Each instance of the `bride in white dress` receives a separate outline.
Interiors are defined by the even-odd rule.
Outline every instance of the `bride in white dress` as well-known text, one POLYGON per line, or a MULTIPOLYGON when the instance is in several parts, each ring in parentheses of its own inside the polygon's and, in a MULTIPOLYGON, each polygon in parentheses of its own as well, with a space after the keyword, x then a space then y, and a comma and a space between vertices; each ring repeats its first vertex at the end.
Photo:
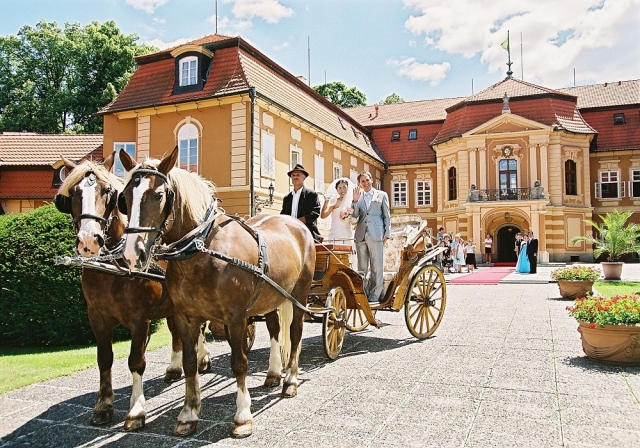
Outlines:
POLYGON ((347 178, 339 178, 332 183, 325 193, 325 201, 321 213, 321 218, 326 218, 331 215, 331 224, 328 236, 325 241, 329 243, 333 243, 353 245, 354 234, 351 222, 353 190, 355 186, 351 180, 347 178))

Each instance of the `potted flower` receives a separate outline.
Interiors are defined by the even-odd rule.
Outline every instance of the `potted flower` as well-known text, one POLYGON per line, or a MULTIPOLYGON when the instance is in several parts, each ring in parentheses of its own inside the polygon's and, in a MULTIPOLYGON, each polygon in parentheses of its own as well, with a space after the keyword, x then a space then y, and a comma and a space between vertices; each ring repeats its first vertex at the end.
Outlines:
POLYGON ((597 361, 611 364, 631 366, 640 366, 640 298, 636 294, 606 298, 595 296, 575 300, 573 306, 566 307, 570 314, 579 322, 578 330, 581 334, 583 349, 588 357, 597 361))
POLYGON ((600 277, 601 273, 599 269, 593 267, 576 265, 571 267, 561 268, 552 271, 551 276, 553 280, 558 282, 559 289, 562 297, 566 299, 575 299, 579 297, 584 297, 593 293, 592 288, 595 281, 600 277))
POLYGON ((621 277, 622 267, 623 263, 619 261, 621 256, 629 253, 640 252, 640 227, 634 223, 625 225, 632 213, 631 211, 621 212, 616 210, 603 216, 599 215, 603 223, 602 225, 590 220, 585 220, 586 223, 592 226, 599 235, 599 237, 589 236, 577 236, 572 239, 572 243, 583 241, 594 245, 594 257, 598 258, 605 253, 607 257, 607 261, 601 263, 605 279, 610 280, 619 280, 621 277))

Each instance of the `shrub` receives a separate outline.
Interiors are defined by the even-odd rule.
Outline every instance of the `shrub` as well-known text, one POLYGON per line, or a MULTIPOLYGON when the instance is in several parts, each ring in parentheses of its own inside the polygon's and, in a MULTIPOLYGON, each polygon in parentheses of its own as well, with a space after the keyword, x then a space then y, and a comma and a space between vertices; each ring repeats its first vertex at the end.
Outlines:
MULTIPOLYGON (((76 237, 69 216, 59 213, 52 204, 26 213, 0 216, 0 343, 14 345, 50 346, 92 343, 94 338, 87 316, 85 300, 81 288, 81 269, 76 267, 54 266, 54 259, 59 256, 72 256, 76 237)), ((114 340, 122 340, 130 337, 129 331, 121 327, 114 332, 114 340)))
POLYGON ((553 280, 558 281, 572 280, 589 281, 596 281, 600 277, 601 273, 599 269, 586 266, 572 266, 574 267, 560 268, 552 271, 551 276, 553 280))
POLYGON ((589 323, 591 327, 602 326, 607 324, 618 325, 640 325, 640 297, 633 295, 626 295, 624 296, 616 296, 609 298, 604 298, 598 296, 576 299, 573 306, 567 307, 569 314, 577 320, 581 322, 589 323))

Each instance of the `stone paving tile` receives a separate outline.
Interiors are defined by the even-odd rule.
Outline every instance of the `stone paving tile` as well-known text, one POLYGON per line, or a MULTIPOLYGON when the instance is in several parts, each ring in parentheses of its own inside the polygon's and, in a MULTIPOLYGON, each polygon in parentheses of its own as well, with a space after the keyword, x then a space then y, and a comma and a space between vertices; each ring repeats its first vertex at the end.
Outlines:
MULTIPOLYGON (((613 429, 598 425, 594 425, 592 421, 589 425, 563 425, 563 436, 568 446, 592 446, 616 448, 625 447, 635 447, 640 446, 640 431, 627 429, 613 429)), ((638 427, 636 422, 635 428, 638 427)))

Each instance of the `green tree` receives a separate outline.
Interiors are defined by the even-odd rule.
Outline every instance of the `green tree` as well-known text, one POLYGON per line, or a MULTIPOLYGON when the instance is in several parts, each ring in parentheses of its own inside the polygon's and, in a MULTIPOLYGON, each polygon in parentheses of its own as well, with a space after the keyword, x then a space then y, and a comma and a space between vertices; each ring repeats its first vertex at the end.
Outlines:
POLYGON ((366 105, 366 95, 354 87, 349 88, 343 83, 339 81, 333 82, 324 84, 313 87, 314 90, 333 103, 343 108, 362 106, 366 105))
POLYGON ((403 103, 406 101, 405 100, 394 92, 379 103, 381 105, 390 104, 403 103))
POLYGON ((86 26, 67 23, 62 30, 53 22, 40 21, 35 27, 23 26, 16 36, 0 37, 0 131, 28 131, 52 133, 71 132, 102 132, 102 118, 93 116, 98 110, 110 102, 124 87, 135 69, 135 56, 155 51, 154 47, 136 44, 138 38, 135 34, 123 35, 112 20, 101 24, 95 21, 86 26))

